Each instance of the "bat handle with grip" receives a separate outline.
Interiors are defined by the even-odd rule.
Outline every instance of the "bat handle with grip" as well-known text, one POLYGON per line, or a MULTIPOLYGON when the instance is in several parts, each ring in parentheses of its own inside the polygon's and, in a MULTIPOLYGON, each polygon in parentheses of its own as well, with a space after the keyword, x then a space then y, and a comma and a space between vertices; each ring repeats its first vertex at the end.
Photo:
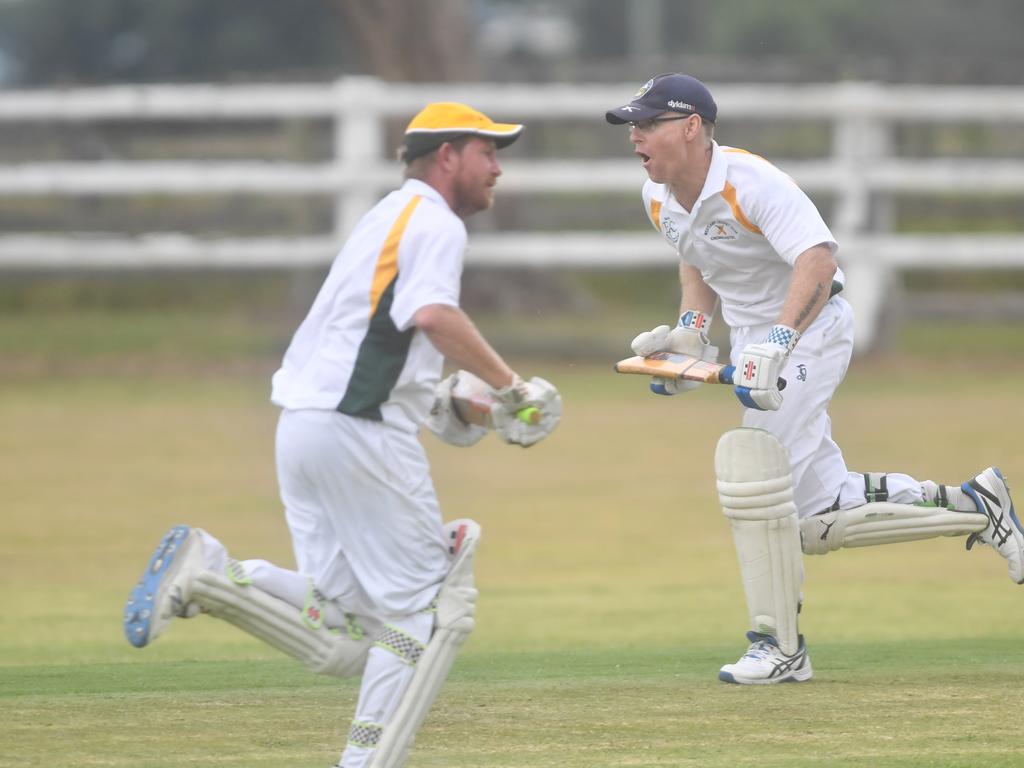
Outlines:
MULTIPOLYGON (((719 373, 719 382, 728 385, 734 385, 735 371, 735 366, 731 365, 725 365, 719 373)), ((787 384, 786 379, 779 377, 777 383, 779 391, 785 390, 787 384)))

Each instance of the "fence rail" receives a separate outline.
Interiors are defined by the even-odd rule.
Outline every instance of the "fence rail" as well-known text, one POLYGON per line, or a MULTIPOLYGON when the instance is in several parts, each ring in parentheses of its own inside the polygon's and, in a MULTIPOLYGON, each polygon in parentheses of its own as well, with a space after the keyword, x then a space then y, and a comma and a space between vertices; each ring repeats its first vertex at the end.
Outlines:
MULTIPOLYGON (((406 117, 431 100, 462 100, 494 114, 534 123, 546 120, 599 120, 605 109, 633 91, 630 85, 599 85, 387 84, 368 78, 348 78, 329 84, 238 86, 125 86, 64 91, 0 92, 0 124, 87 124, 92 122, 199 121, 316 118, 333 122, 334 157, 324 163, 221 162, 131 162, 33 163, 0 165, 0 197, 264 193, 278 195, 323 194, 335 196, 335 231, 304 238, 199 238, 170 232, 139 236, 9 234, 0 236, 0 269, 257 268, 328 264, 351 225, 401 176, 384 143, 384 120, 406 117)), ((896 157, 892 151, 895 128, 904 123, 948 123, 954 114, 978 124, 1024 123, 1024 89, 889 87, 865 82, 810 86, 731 85, 713 88, 722 114, 731 119, 825 121, 832 127, 831 155, 820 159, 780 163, 807 191, 827 193, 836 201, 830 224, 841 244, 841 260, 848 277, 847 294, 857 310, 858 349, 868 349, 875 339, 887 289, 898 270, 910 268, 1024 268, 1024 236, 959 234, 936 236, 894 234, 883 230, 885 217, 876 216, 878 194, 1024 194, 1024 162, 1016 158, 965 159, 896 157)), ((479 265, 584 266, 672 265, 672 254, 652 232, 500 232, 473 236, 467 263, 479 265)), ((637 191, 644 175, 632 160, 550 159, 507 161, 501 189, 518 194, 637 191)))

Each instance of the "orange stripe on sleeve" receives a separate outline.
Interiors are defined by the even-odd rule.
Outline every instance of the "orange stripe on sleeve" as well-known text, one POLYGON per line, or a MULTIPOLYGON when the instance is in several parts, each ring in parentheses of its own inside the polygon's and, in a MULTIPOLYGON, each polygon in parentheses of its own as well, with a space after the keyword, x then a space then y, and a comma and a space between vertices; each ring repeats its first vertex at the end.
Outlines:
POLYGON ((736 191, 735 187, 731 183, 726 182, 721 194, 724 199, 728 202, 737 221, 748 230, 756 234, 763 234, 761 230, 749 220, 738 203, 736 191))
POLYGON ((652 222, 657 230, 661 232, 660 213, 662 202, 652 199, 650 206, 650 215, 652 222))
POLYGON ((370 317, 374 315, 382 295, 397 274, 398 268, 398 251, 400 242, 412 214, 422 198, 418 195, 412 198, 396 219, 386 237, 377 261, 370 292, 370 317))

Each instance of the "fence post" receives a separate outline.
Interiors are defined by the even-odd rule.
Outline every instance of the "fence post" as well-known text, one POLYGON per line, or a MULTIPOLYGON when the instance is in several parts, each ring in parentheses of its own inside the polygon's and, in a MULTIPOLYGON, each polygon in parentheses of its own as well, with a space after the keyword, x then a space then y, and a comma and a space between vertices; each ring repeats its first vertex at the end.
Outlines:
POLYGON ((383 156, 383 124, 378 105, 382 90, 382 82, 373 77, 349 77, 338 80, 335 87, 334 149, 336 167, 343 182, 337 193, 335 207, 334 230, 339 242, 344 240, 358 221, 377 201, 376 188, 359 181, 383 156))
POLYGON ((876 347, 884 301, 893 287, 895 276, 893 269, 865 247, 865 236, 877 226, 889 228, 891 216, 883 214, 882 208, 875 208, 866 174, 869 164, 884 164, 892 154, 892 128, 877 108, 885 98, 884 89, 875 83, 845 83, 838 86, 840 95, 833 136, 833 154, 842 179, 835 217, 835 235, 840 244, 840 257, 847 280, 845 293, 854 310, 855 349, 859 354, 876 347))

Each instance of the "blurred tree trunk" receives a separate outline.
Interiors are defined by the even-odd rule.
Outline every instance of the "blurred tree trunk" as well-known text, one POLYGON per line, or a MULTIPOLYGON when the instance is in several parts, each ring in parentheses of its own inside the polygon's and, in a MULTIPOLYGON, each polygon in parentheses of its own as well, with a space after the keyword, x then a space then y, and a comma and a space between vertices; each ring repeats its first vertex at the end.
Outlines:
POLYGON ((345 38, 356 42, 371 74, 386 80, 416 82, 438 82, 476 79, 478 71, 475 65, 475 27, 470 0, 333 0, 341 15, 341 23, 345 25, 345 38))

